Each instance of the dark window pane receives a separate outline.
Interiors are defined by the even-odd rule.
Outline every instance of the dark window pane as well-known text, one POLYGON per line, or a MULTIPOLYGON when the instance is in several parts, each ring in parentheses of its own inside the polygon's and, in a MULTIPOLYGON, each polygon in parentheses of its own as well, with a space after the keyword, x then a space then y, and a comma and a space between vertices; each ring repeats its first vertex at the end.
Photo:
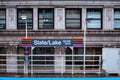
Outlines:
POLYGON ((120 28, 120 9, 115 9, 114 12, 114 28, 120 28))
POLYGON ((6 14, 5 16, 6 12, 5 10, 0 10, 0 29, 5 29, 6 25, 6 14))
POLYGON ((82 49, 84 48, 74 48, 74 54, 77 55, 82 55, 84 50, 82 49))
POLYGON ((44 28, 48 29, 46 28, 51 29, 52 29, 54 25, 54 21, 53 17, 54 19, 53 15, 54 13, 53 9, 39 9, 39 13, 38 11, 39 17, 39 28, 42 28, 40 29, 44 28))
POLYGON ((53 28, 53 20, 50 19, 42 20, 43 19, 39 20, 39 28, 53 28))
POLYGON ((80 26, 80 20, 67 20, 66 23, 67 27, 72 28, 79 28, 80 26))
POLYGON ((25 29, 25 23, 26 25, 25 20, 22 20, 21 17, 22 16, 24 15, 27 16, 27 26, 29 29, 33 27, 33 15, 32 17, 33 13, 33 10, 31 9, 18 9, 18 29, 25 29))
POLYGON ((77 65, 83 64, 83 58, 84 60, 83 56, 83 52, 84 52, 83 48, 74 48, 74 54, 73 58, 74 60, 74 64, 77 65))
POLYGON ((114 12, 114 18, 120 18, 120 9, 115 9, 114 12))
POLYGON ((35 49, 34 47, 33 53, 34 57, 33 55, 33 64, 42 64, 46 65, 50 64, 54 64, 54 55, 53 57, 54 52, 54 48, 52 47, 36 47, 35 49))
POLYGON ((44 10, 46 9, 41 10, 40 8, 39 13, 39 18, 53 18, 53 10, 49 9, 51 10, 48 9, 44 10))
POLYGON ((80 10, 67 10, 66 13, 66 18, 80 18, 80 10))
POLYGON ((66 12, 66 28, 80 28, 80 17, 81 13, 79 9, 73 9, 75 10, 69 9, 67 9, 66 12))

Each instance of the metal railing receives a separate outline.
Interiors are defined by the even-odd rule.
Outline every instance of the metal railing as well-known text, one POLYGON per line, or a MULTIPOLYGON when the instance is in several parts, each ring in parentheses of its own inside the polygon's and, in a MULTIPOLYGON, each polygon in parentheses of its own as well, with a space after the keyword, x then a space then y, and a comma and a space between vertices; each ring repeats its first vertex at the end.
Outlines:
MULTIPOLYGON (((29 57, 29 63, 27 63, 27 70, 29 74, 40 73, 72 73, 70 74, 79 73, 83 73, 84 71, 83 59, 83 55, 61 55, 63 54, 59 55, 36 55, 30 54, 29 57)), ((24 56, 26 55, 16 54, 0 54, 0 73, 23 73, 24 75, 25 71, 25 66, 26 62, 24 60, 24 56)), ((100 74, 101 73, 102 63, 102 55, 86 55, 85 58, 85 73, 96 73, 100 74)))

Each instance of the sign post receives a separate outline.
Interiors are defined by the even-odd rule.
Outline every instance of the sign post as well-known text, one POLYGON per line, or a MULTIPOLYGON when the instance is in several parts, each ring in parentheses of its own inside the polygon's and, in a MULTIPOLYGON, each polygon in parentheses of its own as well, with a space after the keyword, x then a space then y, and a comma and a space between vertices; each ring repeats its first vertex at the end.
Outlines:
POLYGON ((29 56, 30 52, 29 49, 32 45, 32 38, 22 38, 22 47, 24 47, 24 74, 27 75, 28 75, 28 70, 29 60, 29 56))
POLYGON ((25 47, 24 56, 24 71, 25 75, 28 75, 28 71, 29 59, 29 52, 28 47, 25 47))

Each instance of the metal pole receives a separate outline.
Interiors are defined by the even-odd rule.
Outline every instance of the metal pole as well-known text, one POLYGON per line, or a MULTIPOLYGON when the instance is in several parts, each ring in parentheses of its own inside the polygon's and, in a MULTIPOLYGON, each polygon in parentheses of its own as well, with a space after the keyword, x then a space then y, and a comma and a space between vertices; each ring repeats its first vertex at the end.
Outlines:
POLYGON ((33 51, 34 47, 31 47, 31 75, 33 75, 33 51))
MULTIPOLYGON (((26 31, 25 35, 27 39, 27 17, 25 20, 25 33, 26 31)), ((28 75, 28 64, 26 62, 25 66, 25 70, 26 70, 25 74, 28 75)), ((27 50, 27 47, 26 48, 27 50)), ((28 57, 27 56, 27 58, 28 58, 28 57)))
MULTIPOLYGON (((25 59, 24 64, 25 66, 24 67, 25 71, 24 69, 25 73, 24 71, 25 76, 28 76, 28 71, 29 73, 28 68, 29 60, 28 62, 29 57, 28 59, 29 55, 28 54, 24 54, 25 59)), ((27 48, 26 46, 26 49, 28 52, 27 48)))
MULTIPOLYGON (((25 66, 25 60, 24 62, 24 76, 26 71, 25 66)), ((23 57, 25 58, 24 54, 23 57)))
MULTIPOLYGON (((30 63, 27 63, 29 55, 28 54, 26 55, 24 54, 25 61, 24 62, 24 74, 27 75, 28 75, 28 64, 30 63)), ((24 15, 20 17, 24 20, 25 20, 25 36, 27 39, 27 33, 28 35, 27 30, 27 17, 28 16, 24 15)), ((25 49, 27 50, 28 47, 26 45, 25 49)))
POLYGON ((73 47, 71 47, 72 51, 72 78, 73 76, 74 70, 73 72, 74 68, 74 65, 73 60, 74 62, 73 58, 74 59, 73 55, 74 51, 73 53, 73 47))
POLYGON ((85 64, 86 61, 85 60, 86 56, 85 58, 86 54, 86 27, 85 25, 84 32, 84 65, 83 63, 84 74, 84 76, 86 72, 84 71, 86 71, 85 64))
POLYGON ((26 35, 26 39, 28 34, 27 31, 27 19, 25 19, 25 23, 26 35))
MULTIPOLYGON (((25 65, 25 75, 28 76, 28 62, 26 62, 25 65)), ((26 57, 28 58, 28 54, 26 57)))

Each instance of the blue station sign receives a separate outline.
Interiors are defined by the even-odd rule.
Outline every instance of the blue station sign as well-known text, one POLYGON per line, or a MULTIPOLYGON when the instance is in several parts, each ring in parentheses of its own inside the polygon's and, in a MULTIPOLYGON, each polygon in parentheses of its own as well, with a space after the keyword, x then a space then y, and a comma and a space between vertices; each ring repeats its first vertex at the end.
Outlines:
POLYGON ((38 39, 26 38, 22 38, 22 47, 29 47, 36 46, 34 47, 39 46, 68 46, 79 47, 83 47, 83 38, 79 38, 65 39, 38 39))
POLYGON ((70 39, 33 39, 32 42, 32 46, 72 46, 72 40, 70 39))

